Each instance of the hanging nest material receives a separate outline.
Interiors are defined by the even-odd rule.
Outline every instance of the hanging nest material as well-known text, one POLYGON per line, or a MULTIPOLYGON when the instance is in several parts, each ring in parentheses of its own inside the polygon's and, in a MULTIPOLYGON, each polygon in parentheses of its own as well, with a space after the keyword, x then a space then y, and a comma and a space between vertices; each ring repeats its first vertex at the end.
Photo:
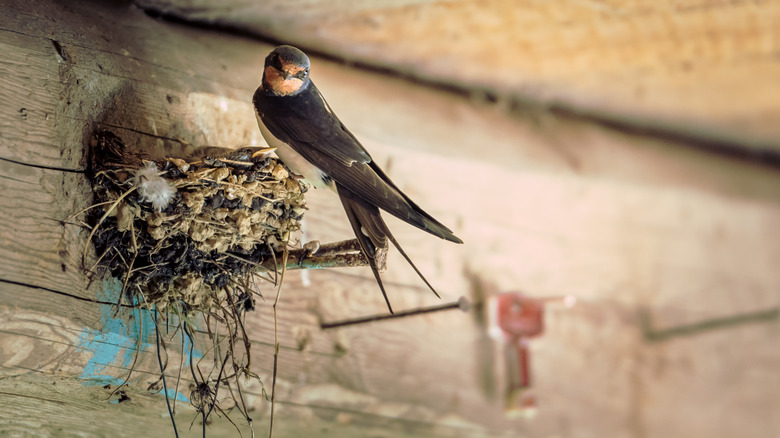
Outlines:
POLYGON ((132 152, 112 132, 97 132, 93 141, 93 185, 97 203, 104 207, 92 210, 90 223, 94 228, 92 239, 102 265, 125 284, 124 291, 140 291, 142 304, 153 305, 162 310, 172 303, 183 303, 186 310, 203 310, 222 300, 225 287, 272 260, 282 250, 291 234, 298 229, 305 210, 304 186, 290 176, 283 164, 257 150, 222 150, 223 157, 206 156, 189 160, 170 158, 156 162, 145 160, 142 155, 132 152))
MULTIPOLYGON (((320 246, 316 241, 295 249, 289 246, 291 234, 298 230, 305 210, 304 186, 291 176, 282 163, 268 156, 269 149, 253 148, 234 150, 219 148, 200 148, 194 157, 152 160, 145 154, 124 144, 119 137, 108 131, 95 132, 91 142, 90 174, 95 195, 95 203, 86 218, 91 229, 84 255, 92 243, 98 254, 97 266, 102 266, 123 283, 121 300, 150 309, 155 314, 160 380, 165 388, 165 367, 159 354, 172 339, 161 341, 161 323, 188 336, 193 343, 196 329, 203 331, 214 355, 214 367, 204 372, 200 363, 189 363, 194 385, 189 397, 206 425, 211 412, 217 411, 227 416, 217 402, 220 389, 227 391, 252 427, 240 388, 239 376, 259 377, 250 370, 250 343, 244 327, 245 310, 253 310, 254 295, 260 293, 253 280, 253 274, 264 274, 276 284, 276 274, 285 269, 366 266, 367 262, 355 239, 320 246)), ((276 307, 274 303, 274 327, 276 323, 276 307)), ((277 350, 274 361, 275 380, 277 350)), ((271 400, 273 419, 273 388, 271 400)))

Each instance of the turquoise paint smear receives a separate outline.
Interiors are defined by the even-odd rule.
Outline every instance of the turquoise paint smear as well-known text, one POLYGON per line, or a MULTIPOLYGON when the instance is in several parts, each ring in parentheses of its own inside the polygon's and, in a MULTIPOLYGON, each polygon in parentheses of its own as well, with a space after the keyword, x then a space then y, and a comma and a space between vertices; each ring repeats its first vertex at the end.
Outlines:
POLYGON ((184 395, 180 392, 176 391, 175 389, 169 388, 167 391, 167 397, 171 399, 175 398, 177 400, 183 402, 190 402, 189 398, 184 395))
MULTIPOLYGON (((128 322, 112 316, 116 306, 106 304, 100 304, 100 331, 84 327, 77 340, 76 345, 80 351, 92 352, 92 357, 87 363, 80 377, 88 385, 122 384, 123 380, 112 375, 111 368, 118 367, 129 369, 132 365, 135 352, 140 337, 142 350, 149 348, 149 343, 144 341, 148 339, 154 325, 150 318, 135 313, 134 318, 127 318, 128 322), (143 320, 141 323, 138 316, 143 320)), ((105 302, 117 302, 123 284, 117 279, 104 280, 102 287, 98 293, 97 300, 105 302)))
MULTIPOLYGON (((154 351, 156 343, 152 313, 147 310, 133 309, 132 317, 114 318, 115 304, 100 304, 100 330, 83 328, 76 341, 77 350, 92 353, 80 377, 85 385, 89 386, 110 384, 121 385, 125 380, 114 376, 117 367, 129 370, 133 363, 139 341, 141 351, 154 351)), ((117 302, 123 284, 119 280, 113 278, 104 281, 102 287, 98 293, 97 300, 109 303, 117 302)), ((187 397, 173 389, 169 389, 166 396, 185 402, 190 401, 187 397)), ((203 356, 199 350, 193 348, 192 357, 196 360, 203 356)), ((190 340, 185 337, 183 351, 190 352, 190 340)), ((189 367, 190 355, 185 354, 185 365, 189 367)))

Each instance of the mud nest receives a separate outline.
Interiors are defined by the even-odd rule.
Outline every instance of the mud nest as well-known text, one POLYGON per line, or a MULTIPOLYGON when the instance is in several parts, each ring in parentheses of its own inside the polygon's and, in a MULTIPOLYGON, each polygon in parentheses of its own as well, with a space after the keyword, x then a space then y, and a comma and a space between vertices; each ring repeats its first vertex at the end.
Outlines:
POLYGON ((157 161, 145 160, 143 155, 130 151, 112 132, 97 132, 93 138, 92 181, 97 208, 92 209, 88 220, 93 229, 92 241, 97 251, 100 265, 106 267, 113 276, 123 281, 126 294, 141 292, 140 305, 152 305, 161 310, 172 304, 183 304, 187 310, 204 310, 223 300, 226 288, 271 261, 276 268, 275 254, 283 249, 292 232, 298 230, 305 210, 304 186, 292 178, 282 163, 256 150, 222 150, 223 157, 209 155, 195 159, 169 158, 157 161))

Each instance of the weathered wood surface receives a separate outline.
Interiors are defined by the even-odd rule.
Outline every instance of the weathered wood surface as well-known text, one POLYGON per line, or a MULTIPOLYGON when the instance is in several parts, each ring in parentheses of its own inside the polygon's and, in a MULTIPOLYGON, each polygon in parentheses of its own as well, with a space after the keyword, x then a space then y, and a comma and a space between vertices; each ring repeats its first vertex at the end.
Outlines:
POLYGON ((649 2, 624 0, 577 2, 549 2, 506 0, 321 1, 294 2, 275 0, 261 2, 193 0, 137 0, 138 4, 177 18, 232 27, 295 44, 345 60, 395 72, 436 84, 443 84, 496 101, 501 106, 527 111, 542 106, 633 129, 648 129, 658 134, 679 136, 728 149, 754 149, 771 151, 775 157, 780 149, 780 129, 775 121, 780 117, 780 88, 775 84, 780 70, 775 54, 780 46, 780 4, 774 1, 664 0, 649 2))
MULTIPOLYGON (((773 436, 779 427, 773 414, 780 404, 778 321, 733 326, 653 343, 644 336, 640 310, 646 310, 656 331, 716 318, 778 308, 780 245, 772 236, 780 224, 780 175, 774 168, 686 148, 686 144, 621 131, 544 111, 509 117, 498 108, 314 58, 313 76, 337 113, 406 192, 468 242, 460 248, 422 235, 415 229, 390 220, 397 237, 447 300, 475 293, 469 274, 490 281, 497 290, 521 290, 533 296, 573 294, 581 301, 572 311, 549 310, 546 335, 532 344, 534 382, 541 409, 535 420, 506 419, 501 402, 502 361, 476 318, 455 313, 321 332, 317 322, 383 312, 385 306, 369 272, 362 270, 310 271, 308 288, 298 273, 288 273, 280 310, 279 437, 330 433, 341 436, 498 436, 505 434, 580 436, 773 436)), ((0 34, 0 186, 0 371, 0 426, 24 436, 38 423, 53 437, 85 418, 84 434, 128 436, 169 433, 163 400, 143 393, 158 371, 152 337, 143 338, 128 402, 109 404, 101 387, 81 388, 82 382, 124 379, 140 333, 152 327, 135 325, 129 311, 111 319, 111 308, 88 301, 111 298, 109 284, 83 276, 80 258, 85 232, 59 222, 90 204, 89 187, 83 175, 56 169, 83 169, 85 140, 94 127, 110 128, 126 140, 168 155, 191 145, 259 144, 260 138, 249 103, 268 45, 155 20, 128 4, 71 5, 5 1, 0 34), (52 414, 40 423, 32 409, 40 407, 52 414), (120 425, 100 427, 109 417, 120 425)), ((329 241, 350 237, 350 230, 334 197, 315 191, 308 196, 307 237, 329 241)), ((395 253, 386 276, 392 301, 400 309, 437 303, 395 253)), ((273 339, 270 302, 274 291, 248 321, 256 369, 269 389, 273 339)), ((268 407, 258 382, 245 388, 255 413, 255 431, 265 431, 268 407)), ((211 428, 211 436, 235 436, 233 427, 219 418, 211 428)), ((178 425, 185 430, 192 418, 186 410, 178 425)))
MULTIPOLYGON (((8 2, 3 12, 7 19, 0 33, 2 49, 2 156, 2 260, 2 357, 3 373, 34 382, 19 391, 14 377, 4 380, 8 403, 4 412, 20 406, 3 426, 5 431, 23 431, 38 421, 15 423, 33 416, 14 399, 51 400, 34 389, 54 373, 78 377, 85 382, 118 384, 133 366, 132 390, 143 392, 158 373, 150 319, 125 310, 113 319, 111 306, 90 302, 96 299, 108 302, 116 299, 115 288, 98 277, 92 280, 83 274, 80 256, 86 233, 78 226, 79 214, 70 225, 60 222, 90 205, 91 195, 83 173, 88 135, 96 128, 111 129, 126 141, 167 156, 197 145, 258 144, 260 136, 248 101, 258 81, 261 63, 270 46, 164 24, 127 5, 104 5, 93 8, 35 3, 8 2), (136 360, 134 352, 140 337, 142 350, 136 360), (133 322, 144 318, 143 328, 133 322), (215 53, 224 58, 215 63, 215 53)), ((397 350, 384 353, 375 348, 355 354, 371 341, 359 338, 355 347, 342 332, 320 333, 318 326, 319 288, 302 289, 298 277, 291 273, 286 283, 280 322, 279 402, 277 434, 295 436, 333 424, 342 434, 368 435, 376 427, 392 432, 421 430, 421 436, 472 433, 465 422, 447 426, 448 410, 421 409, 418 401, 387 397, 385 384, 363 374, 372 367, 401 359, 397 350)), ((364 274, 335 277, 336 307, 342 298, 377 304, 372 308, 352 304, 357 311, 323 311, 324 317, 352 316, 385 310, 374 284, 364 274)), ((254 347, 256 370, 270 386, 274 337, 269 303, 264 304, 248 323, 254 347)), ((323 239, 350 236, 346 226, 331 229, 326 223, 343 222, 342 213, 332 200, 321 203, 326 208, 309 223, 325 225, 323 239)), ((71 427, 81 408, 76 403, 53 410, 47 422, 54 435, 60 427, 71 427)), ((257 428, 267 428, 267 405, 258 382, 244 390, 258 416, 257 428)), ((101 413, 82 432, 138 436, 139 430, 127 430, 130 420, 116 428, 100 428, 101 413)), ((70 396, 92 404, 105 404, 106 394, 74 391, 70 396)), ((221 420, 213 433, 233 434, 232 426, 221 420)), ((169 432, 167 419, 144 426, 169 432)), ((161 398, 151 411, 157 419, 165 409, 161 398)), ((179 362, 174 347, 168 356, 171 363, 179 362)), ((189 380, 185 377, 181 387, 187 396, 189 380)), ((399 375, 386 375, 379 380, 394 381, 399 375)), ((446 388, 448 383, 440 379, 433 384, 446 388)), ((124 410, 122 403, 105 409, 124 410)), ((273 287, 264 291, 271 300, 273 287)), ((179 423, 188 425, 192 415, 179 423)))

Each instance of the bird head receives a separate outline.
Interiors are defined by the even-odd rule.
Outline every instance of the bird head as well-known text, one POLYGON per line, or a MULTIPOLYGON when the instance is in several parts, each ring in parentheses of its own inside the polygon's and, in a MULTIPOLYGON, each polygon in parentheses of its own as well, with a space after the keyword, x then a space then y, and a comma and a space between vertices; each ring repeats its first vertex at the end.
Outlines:
POLYGON ((265 62, 262 84, 265 91, 278 96, 287 96, 294 95, 305 89, 309 82, 309 78, 310 62, 308 56, 300 50, 292 46, 283 45, 277 47, 266 57, 265 62))

